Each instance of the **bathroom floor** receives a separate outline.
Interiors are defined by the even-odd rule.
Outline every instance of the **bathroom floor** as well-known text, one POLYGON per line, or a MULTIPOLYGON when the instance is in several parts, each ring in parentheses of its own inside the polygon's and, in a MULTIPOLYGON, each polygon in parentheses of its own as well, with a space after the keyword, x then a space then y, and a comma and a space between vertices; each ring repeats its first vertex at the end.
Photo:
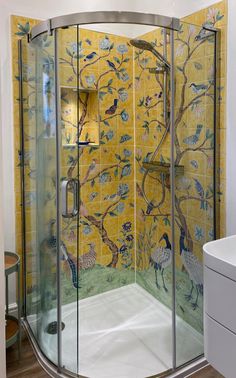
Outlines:
MULTIPOLYGON (((22 356, 20 362, 16 359, 18 358, 17 347, 15 346, 10 347, 7 351, 7 378, 23 378, 27 377, 32 378, 48 378, 50 377, 42 368, 37 361, 27 337, 24 337, 22 343, 22 356)), ((204 369, 192 375, 191 374, 191 378, 224 378, 222 375, 215 371, 212 367, 209 366, 204 369)))
MULTIPOLYGON (((63 365, 76 373, 78 363, 80 375, 99 378, 111 377, 116 378, 141 378, 158 374, 171 368, 172 360, 172 312, 136 283, 127 286, 79 301, 79 358, 77 362, 77 339, 74 335, 77 331, 77 306, 76 302, 63 306, 62 320, 65 324, 65 328, 62 333, 63 352, 62 357, 63 365)), ((178 342, 177 351, 177 361, 179 366, 203 353, 203 337, 183 320, 177 317, 177 338, 178 342)), ((56 335, 50 335, 45 332, 42 336, 42 349, 47 351, 52 361, 56 361, 56 335)), ((55 315, 52 310, 47 316, 44 330, 47 324, 55 320, 55 315)))

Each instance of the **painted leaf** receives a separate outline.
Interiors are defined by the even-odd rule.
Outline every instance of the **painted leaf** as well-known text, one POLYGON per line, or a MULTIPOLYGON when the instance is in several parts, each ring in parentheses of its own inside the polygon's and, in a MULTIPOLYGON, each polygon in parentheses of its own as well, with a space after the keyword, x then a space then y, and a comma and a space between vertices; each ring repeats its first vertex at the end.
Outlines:
POLYGON ((19 36, 23 36, 29 33, 30 27, 29 21, 28 23, 27 21, 25 25, 23 25, 19 23, 18 26, 19 32, 14 33, 19 36))
POLYGON ((121 177, 121 178, 127 176, 129 176, 131 173, 131 164, 127 164, 122 168, 121 177))
POLYGON ((71 57, 73 57, 73 55, 69 49, 67 47, 66 49, 66 53, 71 57))
POLYGON ((197 70, 202 70, 203 68, 202 64, 198 62, 194 62, 194 65, 197 70))
POLYGON ((133 138, 129 135, 127 134, 124 135, 122 135, 120 139, 120 143, 123 143, 128 141, 133 138))
POLYGON ((165 225, 166 226, 170 226, 170 221, 166 216, 164 219, 163 217, 163 221, 165 225))
POLYGON ((181 72, 183 72, 183 67, 177 66, 177 69, 181 72))
POLYGON ((110 177, 111 178, 109 173, 108 172, 104 172, 100 175, 99 180, 100 181, 98 182, 103 183, 110 181, 110 177))
POLYGON ((216 20, 219 21, 224 18, 224 15, 221 15, 220 12, 221 11, 219 11, 216 17, 216 20))
POLYGON ((102 100, 103 100, 104 97, 107 93, 103 91, 99 91, 99 99, 102 100))
POLYGON ((113 217, 117 216, 118 215, 114 212, 111 211, 110 210, 109 215, 113 217))
POLYGON ((95 213, 93 214, 97 217, 99 217, 103 214, 99 213, 95 213))
POLYGON ((117 64, 120 64, 120 59, 117 57, 115 57, 113 58, 116 63, 117 61, 117 64))

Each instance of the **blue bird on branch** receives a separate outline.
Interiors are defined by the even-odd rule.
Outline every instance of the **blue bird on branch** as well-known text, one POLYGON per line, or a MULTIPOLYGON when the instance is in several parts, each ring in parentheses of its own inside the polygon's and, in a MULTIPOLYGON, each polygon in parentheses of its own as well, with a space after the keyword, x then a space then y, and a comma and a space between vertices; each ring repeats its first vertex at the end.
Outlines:
POLYGON ((196 179, 194 179, 195 183, 195 188, 199 196, 202 200, 201 202, 200 209, 205 210, 205 193, 203 188, 200 182, 196 179))
POLYGON ((208 33, 209 35, 209 31, 207 34, 207 32, 203 27, 195 38, 195 41, 199 41, 205 39, 206 39, 207 35, 208 33))
POLYGON ((195 134, 187 137, 185 138, 184 138, 183 142, 188 145, 195 145, 199 140, 200 136, 203 126, 204 125, 198 124, 196 130, 195 134))
POLYGON ((114 104, 108 108, 105 112, 105 114, 110 115, 116 114, 115 113, 117 109, 118 103, 118 99, 114 99, 114 104))
POLYGON ((212 32, 208 30, 207 31, 204 27, 210 28, 208 27, 214 27, 214 23, 210 22, 212 21, 208 21, 201 26, 203 26, 201 30, 199 32, 195 38, 195 40, 196 42, 204 40, 211 37, 211 38, 213 37, 214 39, 212 32))
POLYGON ((92 59, 98 54, 96 52, 93 52, 89 54, 84 58, 85 63, 87 61, 93 60, 92 59))
POLYGON ((205 84, 199 84, 191 83, 190 87, 195 94, 199 94, 203 91, 207 89, 209 87, 205 84))
POLYGON ((117 69, 114 63, 109 60, 106 60, 108 64, 109 67, 115 71, 117 71, 117 69))

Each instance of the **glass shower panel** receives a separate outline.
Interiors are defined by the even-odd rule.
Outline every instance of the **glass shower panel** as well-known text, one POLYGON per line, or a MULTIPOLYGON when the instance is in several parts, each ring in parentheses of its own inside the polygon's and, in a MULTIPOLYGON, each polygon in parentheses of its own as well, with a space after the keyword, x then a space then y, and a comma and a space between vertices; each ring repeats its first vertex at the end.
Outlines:
POLYGON ((170 163, 171 159, 170 150, 170 121, 171 111, 170 107, 171 89, 171 49, 170 30, 156 28, 150 32, 138 37, 147 42, 153 47, 152 51, 145 49, 134 49, 135 83, 135 124, 136 198, 136 282, 154 298, 155 308, 159 313, 153 324, 153 333, 156 337, 155 353, 158 350, 158 356, 165 364, 167 368, 171 368, 173 360, 172 353, 173 342, 172 315, 172 287, 173 283, 172 274, 171 218, 170 163), (165 58, 166 64, 161 61, 156 52, 165 58), (163 339, 165 345, 163 349, 163 339))
POLYGON ((215 191, 214 187, 215 121, 215 33, 198 26, 182 23, 179 32, 175 32, 175 138, 174 142, 175 150, 175 235, 176 287, 176 351, 177 367, 203 354, 203 267, 202 262, 203 256, 202 247, 205 242, 213 240, 215 236, 214 209, 215 191), (189 330, 183 337, 182 332, 183 324, 187 324, 189 330))
POLYGON ((128 38, 120 35, 122 29, 118 24, 86 25, 79 27, 79 41, 80 53, 78 62, 79 92, 78 116, 79 132, 79 154, 80 208, 79 231, 79 260, 80 278, 79 301, 79 344, 80 352, 79 373, 86 376, 94 375, 97 367, 97 375, 104 375, 100 370, 104 364, 104 374, 108 374, 110 356, 115 349, 128 344, 127 334, 130 335, 128 328, 124 329, 126 312, 131 300, 136 301, 131 297, 135 278, 135 264, 134 181, 133 159, 134 155, 133 82, 132 48, 128 43, 128 38), (112 330, 120 327, 120 332, 116 333, 112 330), (104 358, 107 352, 109 357, 104 358))
MULTIPOLYGON (((125 357, 123 351, 127 348, 136 348, 138 354, 147 355, 146 344, 157 356, 149 369, 149 373, 163 372, 172 367, 172 273, 170 239, 170 138, 169 134, 170 120, 170 42, 169 33, 159 28, 136 25, 103 24, 79 26, 79 57, 78 61, 79 95, 78 103, 80 207, 79 230, 79 351, 79 373, 90 377, 103 368, 103 375, 109 368, 109 361, 114 358, 113 351, 117 351, 113 364, 117 367, 117 375, 124 366, 125 357), (167 260, 161 267, 155 259, 160 255, 167 260), (157 343, 165 338, 165 349, 157 343), (140 44, 133 40, 134 35, 144 42, 140 44), (95 363, 90 362, 96 358, 98 349, 101 353, 95 363), (157 58, 159 52, 163 55, 164 61, 157 58), (145 180, 143 194, 142 181, 144 176, 145 180), (147 51, 147 46, 155 52, 147 51)), ((130 369, 142 368, 144 359, 140 359, 140 365, 130 357, 130 369)))
POLYGON ((79 28, 79 34, 80 58, 78 62, 79 88, 79 139, 80 161, 80 255, 82 264, 81 279, 80 299, 105 292, 134 282, 134 203, 133 160, 134 152, 133 83, 132 48, 128 43, 128 38, 120 35, 121 29, 117 24, 85 25, 79 28), (91 255, 91 269, 86 269, 86 258, 91 255), (93 283, 96 276, 96 284, 93 283))
POLYGON ((67 370, 77 374, 78 366, 78 318, 77 303, 79 285, 78 255, 79 251, 78 246, 78 221, 79 189, 78 182, 79 162, 78 129, 79 125, 78 120, 78 83, 77 66, 80 53, 77 34, 77 27, 71 27, 64 29, 58 29, 56 41, 57 49, 57 66, 59 115, 58 120, 59 141, 58 151, 60 166, 59 178, 61 189, 60 200, 61 206, 60 229, 61 238, 60 257, 60 284, 61 290, 60 307, 62 327, 61 328, 61 366, 67 370))
POLYGON ((23 242, 25 250, 26 278, 25 276, 25 294, 27 299, 25 305, 25 309, 28 321, 35 336, 36 336, 38 318, 38 306, 40 306, 39 266, 38 261, 38 257, 36 245, 36 180, 31 177, 36 168, 36 80, 35 66, 36 62, 36 53, 34 47, 29 44, 26 38, 23 38, 20 43, 19 54, 19 58, 21 61, 21 66, 20 81, 22 98, 21 105, 21 114, 22 120, 21 139, 22 149, 19 153, 19 166, 22 170, 21 172, 24 185, 24 198, 21 198, 21 202, 25 204, 25 213, 22 219, 24 229, 23 242), (24 155, 21 154, 24 150, 24 155))
POLYGON ((158 28, 142 37, 153 46, 156 51, 164 56, 169 66, 160 67, 160 62, 152 52, 143 50, 134 49, 135 69, 135 82, 136 138, 136 216, 137 238, 137 279, 140 285, 146 288, 152 295, 171 308, 172 304, 172 282, 171 251, 168 252, 168 261, 165 267, 158 266, 159 257, 158 253, 170 249, 171 232, 170 181, 170 66, 171 59, 170 38, 170 31, 158 28))
POLYGON ((35 75, 36 79, 35 98, 36 111, 35 116, 35 125, 36 129, 34 137, 36 142, 35 149, 35 167, 27 174, 35 184, 36 200, 36 232, 35 237, 37 253, 36 262, 37 268, 41 278, 37 280, 39 295, 37 302, 37 320, 35 332, 37 341, 42 351, 52 362, 57 363, 57 269, 57 234, 56 230, 57 226, 56 187, 56 164, 57 160, 56 145, 55 93, 55 83, 54 76, 55 72, 54 51, 54 37, 45 33, 35 38, 31 44, 36 56, 35 75))

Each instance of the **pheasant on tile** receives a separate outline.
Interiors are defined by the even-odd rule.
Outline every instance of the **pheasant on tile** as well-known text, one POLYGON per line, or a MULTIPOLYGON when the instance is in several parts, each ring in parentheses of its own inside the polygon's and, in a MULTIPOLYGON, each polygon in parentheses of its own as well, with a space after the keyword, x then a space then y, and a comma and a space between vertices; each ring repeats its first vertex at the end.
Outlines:
POLYGON ((65 244, 61 241, 61 247, 62 259, 67 265, 64 266, 66 272, 70 274, 71 279, 73 286, 73 287, 77 289, 81 287, 80 285, 79 287, 79 274, 81 270, 92 269, 94 266, 96 262, 96 252, 94 248, 96 246, 93 243, 89 244, 89 251, 78 258, 69 253, 67 249, 65 244))
POLYGON ((78 269, 79 271, 82 270, 90 269, 94 267, 96 262, 96 257, 95 244, 93 243, 89 243, 89 251, 86 253, 80 256, 79 255, 78 265, 78 269))

